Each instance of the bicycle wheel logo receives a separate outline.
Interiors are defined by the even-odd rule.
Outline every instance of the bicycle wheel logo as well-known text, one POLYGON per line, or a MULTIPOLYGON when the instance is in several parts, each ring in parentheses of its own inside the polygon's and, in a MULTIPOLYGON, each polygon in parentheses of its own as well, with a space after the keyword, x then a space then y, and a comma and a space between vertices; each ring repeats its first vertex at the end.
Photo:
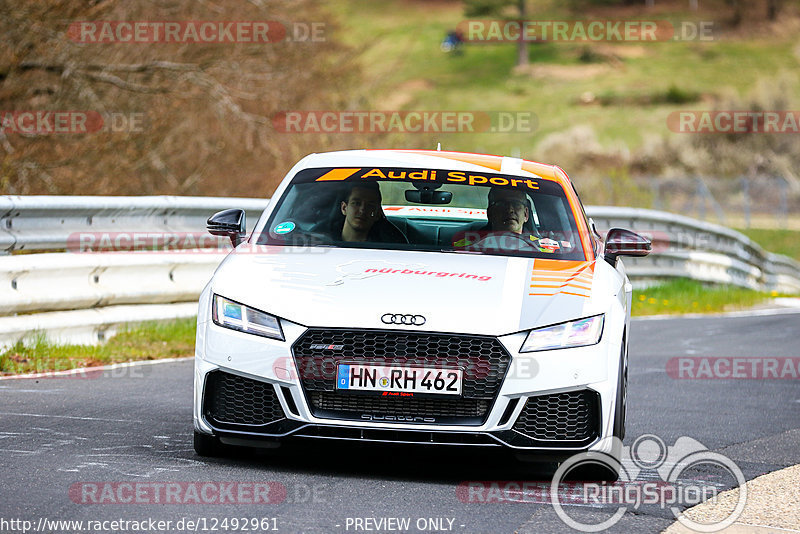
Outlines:
POLYGON ((681 524, 695 531, 706 533, 716 532, 731 525, 743 511, 747 496, 746 480, 738 466, 726 456, 709 450, 698 441, 688 437, 679 437, 672 446, 667 446, 661 438, 653 435, 641 435, 628 448, 617 438, 610 438, 603 443, 602 452, 591 451, 572 456, 557 469, 550 486, 550 501, 560 519, 571 528, 584 532, 598 532, 608 529, 620 521, 628 510, 637 510, 644 506, 657 506, 669 510, 681 524), (715 515, 716 519, 710 522, 698 522, 683 513, 682 509, 713 499, 721 492, 732 487, 739 487, 737 501, 715 515), (586 482, 582 484, 566 482, 577 475, 600 472, 620 474, 615 483, 586 482), (584 511, 586 506, 603 508, 608 513, 590 523, 585 520, 586 515, 570 514, 571 506, 576 504, 584 511))

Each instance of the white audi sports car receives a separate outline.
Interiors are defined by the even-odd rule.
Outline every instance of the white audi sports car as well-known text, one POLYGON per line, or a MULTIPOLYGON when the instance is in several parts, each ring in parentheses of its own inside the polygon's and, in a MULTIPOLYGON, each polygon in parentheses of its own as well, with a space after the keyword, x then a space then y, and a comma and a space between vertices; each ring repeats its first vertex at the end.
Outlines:
POLYGON ((229 236, 236 247, 221 263, 199 299, 194 382, 194 448, 199 455, 221 455, 232 445, 273 447, 288 440, 313 439, 498 447, 552 459, 590 450, 608 452, 608 437, 624 435, 631 290, 620 255, 646 255, 650 241, 624 229, 611 229, 603 240, 594 230, 567 175, 558 167, 507 157, 438 151, 404 150, 357 150, 308 155, 291 168, 249 236, 245 232, 244 210, 233 209, 215 214, 207 221, 210 233, 229 236))

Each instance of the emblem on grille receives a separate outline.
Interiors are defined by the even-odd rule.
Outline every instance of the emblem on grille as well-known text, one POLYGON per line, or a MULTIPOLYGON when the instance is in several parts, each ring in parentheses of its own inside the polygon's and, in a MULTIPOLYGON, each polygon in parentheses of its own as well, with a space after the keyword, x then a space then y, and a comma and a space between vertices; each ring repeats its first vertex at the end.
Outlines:
POLYGON ((311 350, 342 350, 344 346, 340 344, 311 344, 310 347, 311 350))
POLYGON ((392 324, 409 325, 420 326, 426 323, 426 318, 420 315, 404 314, 396 314, 386 313, 381 317, 381 321, 386 324, 392 324))

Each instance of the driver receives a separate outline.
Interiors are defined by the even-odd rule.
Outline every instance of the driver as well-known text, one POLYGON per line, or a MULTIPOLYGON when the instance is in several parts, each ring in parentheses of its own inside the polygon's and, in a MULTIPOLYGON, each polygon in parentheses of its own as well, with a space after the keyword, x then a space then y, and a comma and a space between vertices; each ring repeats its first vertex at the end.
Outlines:
POLYGON ((530 214, 528 209, 527 198, 526 194, 522 190, 499 188, 494 187, 490 189, 488 197, 487 217, 490 231, 504 231, 518 234, 522 233, 524 223, 529 220, 530 214))
MULTIPOLYGON (((523 234, 524 226, 530 218, 527 196, 525 192, 513 188, 492 187, 489 192, 487 206, 487 224, 477 230, 458 232, 453 239, 453 247, 458 248, 469 247, 494 235, 508 233, 517 234, 522 241, 534 247, 538 237, 534 235, 523 234)), ((520 244, 516 243, 515 249, 520 244)))

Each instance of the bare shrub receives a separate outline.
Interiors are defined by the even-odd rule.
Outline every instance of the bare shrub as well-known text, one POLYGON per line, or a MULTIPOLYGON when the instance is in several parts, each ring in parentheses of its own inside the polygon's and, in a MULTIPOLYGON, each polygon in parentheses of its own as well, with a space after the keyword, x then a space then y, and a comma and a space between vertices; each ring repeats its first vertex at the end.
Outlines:
POLYGON ((220 3, 192 0, 154 2, 42 0, 36 2, 0 1, 0 111, 53 110, 90 111, 142 116, 141 131, 102 131, 91 134, 48 135, 0 133, 0 190, 5 194, 155 194, 268 196, 289 167, 301 156, 309 152, 369 144, 369 139, 355 135, 291 135, 275 133, 270 120, 277 112, 299 109, 339 109, 350 104, 350 89, 359 75, 350 51, 335 41, 335 28, 312 0, 282 0, 220 3), (65 34, 72 21, 173 21, 178 20, 256 21, 275 20, 284 23, 325 21, 324 42, 232 43, 137 43, 89 44, 73 42, 65 34))
MULTIPOLYGON (((722 188, 735 193, 739 177, 783 177, 790 185, 790 192, 796 200, 800 195, 800 179, 796 174, 796 169, 800 168, 800 144, 795 133, 713 133, 709 134, 675 133, 648 136, 639 148, 631 152, 618 145, 607 147, 601 144, 591 126, 581 125, 545 137, 536 148, 535 156, 543 161, 557 162, 582 181, 584 189, 590 191, 593 203, 604 202, 619 203, 619 195, 611 192, 619 189, 621 183, 640 178, 678 180, 701 176, 731 181, 732 186, 722 188)), ((797 110, 799 104, 788 95, 796 94, 796 78, 790 75, 782 75, 775 79, 761 81, 749 96, 742 98, 731 90, 724 90, 711 107, 716 111, 750 111, 755 112, 797 110)), ((630 195, 643 201, 648 197, 647 188, 628 184, 630 195)), ((695 186, 690 179, 685 188, 690 195, 695 186)))

